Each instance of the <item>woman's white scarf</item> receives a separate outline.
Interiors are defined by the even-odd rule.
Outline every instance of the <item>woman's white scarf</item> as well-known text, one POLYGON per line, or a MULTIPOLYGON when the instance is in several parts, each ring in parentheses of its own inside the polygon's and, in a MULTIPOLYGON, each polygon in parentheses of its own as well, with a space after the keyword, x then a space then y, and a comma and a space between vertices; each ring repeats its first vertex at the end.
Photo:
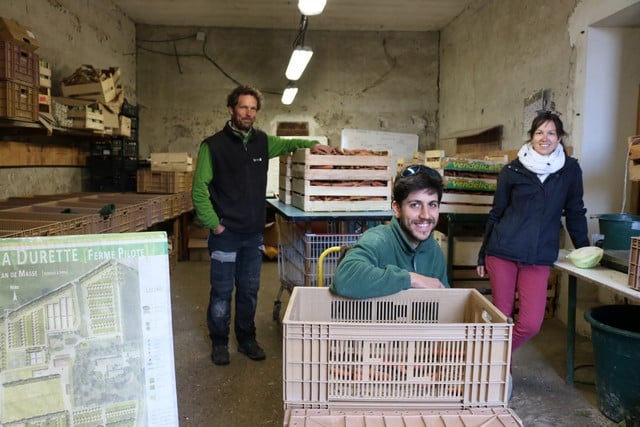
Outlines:
POLYGON ((535 151, 530 143, 525 143, 518 152, 518 158, 525 168, 526 168, 537 175, 541 182, 544 182, 549 175, 557 171, 563 167, 565 162, 565 156, 563 146, 560 142, 554 151, 548 155, 542 155, 535 151))

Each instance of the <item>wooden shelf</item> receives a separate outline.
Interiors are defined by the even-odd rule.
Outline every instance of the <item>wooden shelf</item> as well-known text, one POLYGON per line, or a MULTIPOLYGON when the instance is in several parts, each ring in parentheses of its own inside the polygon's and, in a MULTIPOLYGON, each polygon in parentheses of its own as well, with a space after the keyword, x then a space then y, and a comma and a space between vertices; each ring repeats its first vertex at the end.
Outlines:
POLYGON ((52 127, 48 128, 41 123, 29 122, 6 119, 0 119, 0 167, 86 167, 86 158, 93 142, 107 139, 111 139, 111 135, 87 130, 52 127))

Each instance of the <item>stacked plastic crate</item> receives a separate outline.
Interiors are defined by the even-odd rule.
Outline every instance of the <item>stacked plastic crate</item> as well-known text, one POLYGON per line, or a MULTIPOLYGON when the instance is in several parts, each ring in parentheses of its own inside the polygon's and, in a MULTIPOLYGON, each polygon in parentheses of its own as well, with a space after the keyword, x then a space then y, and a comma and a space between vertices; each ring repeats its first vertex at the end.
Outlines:
POLYGON ((115 123, 114 127, 104 128, 110 131, 112 135, 105 135, 102 141, 96 140, 92 145, 91 153, 87 160, 91 174, 90 191, 112 191, 135 192, 137 188, 137 173, 139 165, 137 131, 138 120, 137 115, 137 106, 132 105, 125 99, 119 114, 112 114, 115 118, 109 120, 115 123), (134 134, 133 129, 134 122, 136 127, 134 134))
POLYGON ((14 20, 7 18, 0 17, 0 118, 31 122, 37 122, 39 117, 38 103, 39 77, 39 58, 35 51, 38 47, 37 40, 31 31, 14 20))
POLYGON ((344 426, 402 425, 406 426, 445 425, 522 426, 522 422, 508 406, 508 387, 511 353, 512 326, 504 315, 475 289, 409 290, 384 297, 365 299, 348 299, 332 294, 328 288, 296 287, 292 293, 283 321, 283 395, 285 410, 284 426, 321 425, 344 426))

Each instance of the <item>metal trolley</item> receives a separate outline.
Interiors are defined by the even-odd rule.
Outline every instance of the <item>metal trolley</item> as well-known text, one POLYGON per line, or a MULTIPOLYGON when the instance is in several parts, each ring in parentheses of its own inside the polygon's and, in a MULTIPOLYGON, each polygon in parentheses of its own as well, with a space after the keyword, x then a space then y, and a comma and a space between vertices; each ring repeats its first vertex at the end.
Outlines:
POLYGON ((282 303, 281 298, 284 291, 291 292, 295 286, 327 286, 331 283, 340 255, 339 247, 354 245, 360 233, 335 233, 319 234, 307 232, 299 223, 287 221, 277 214, 276 219, 279 230, 278 259, 278 269, 281 285, 274 302, 273 319, 279 322, 282 303), (327 248, 339 248, 334 251, 327 252, 323 257, 320 276, 318 272, 320 257, 327 248))

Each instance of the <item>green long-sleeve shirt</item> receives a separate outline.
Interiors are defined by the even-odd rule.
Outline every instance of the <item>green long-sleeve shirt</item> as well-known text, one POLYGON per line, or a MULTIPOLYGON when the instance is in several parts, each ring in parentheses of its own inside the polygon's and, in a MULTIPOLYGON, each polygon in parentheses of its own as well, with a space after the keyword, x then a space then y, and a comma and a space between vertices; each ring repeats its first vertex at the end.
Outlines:
MULTIPOLYGON (((220 224, 220 220, 211 203, 209 192, 209 184, 214 178, 214 172, 211 159, 211 155, 208 144, 202 143, 199 149, 192 185, 192 200, 196 214, 199 219, 204 226, 212 230, 220 224)), ((319 141, 291 138, 283 138, 271 135, 267 135, 268 143, 268 152, 269 158, 275 157, 292 152, 300 148, 311 148, 319 141)))

